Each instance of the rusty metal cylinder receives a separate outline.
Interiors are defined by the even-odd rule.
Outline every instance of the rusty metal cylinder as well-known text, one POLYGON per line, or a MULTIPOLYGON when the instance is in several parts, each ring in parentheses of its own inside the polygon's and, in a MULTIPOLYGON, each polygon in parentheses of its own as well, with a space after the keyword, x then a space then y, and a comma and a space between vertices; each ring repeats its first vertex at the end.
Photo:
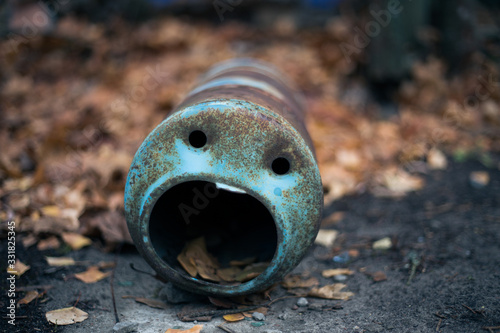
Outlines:
POLYGON ((173 112, 149 134, 137 152, 130 168, 125 190, 125 211, 129 231, 139 252, 159 275, 185 290, 206 295, 235 296, 264 290, 279 281, 299 263, 316 237, 323 207, 322 185, 313 146, 304 124, 304 109, 300 95, 293 89, 284 75, 268 64, 252 59, 234 59, 217 65, 206 73, 197 86, 173 112), (217 279, 218 271, 213 270, 205 274, 187 271, 178 259, 188 243, 202 236, 208 252, 222 270, 250 258, 263 268, 246 279, 237 281, 217 279), (216 277, 207 280, 206 274, 216 277))

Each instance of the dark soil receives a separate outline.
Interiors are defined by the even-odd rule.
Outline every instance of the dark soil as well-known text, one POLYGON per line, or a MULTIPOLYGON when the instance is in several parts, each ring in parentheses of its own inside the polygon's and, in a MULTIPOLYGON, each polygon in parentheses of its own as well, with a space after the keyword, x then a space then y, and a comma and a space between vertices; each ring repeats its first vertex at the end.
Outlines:
MULTIPOLYGON (((475 160, 462 163, 451 163, 445 171, 432 171, 427 175, 424 189, 400 199, 377 198, 367 194, 343 198, 326 209, 326 213, 346 211, 344 218, 331 228, 341 231, 333 252, 317 246, 313 248, 294 273, 308 272, 320 279, 322 285, 333 283, 333 279, 321 278, 321 272, 326 268, 347 267, 356 272, 346 280, 347 290, 356 293, 350 301, 334 301, 309 298, 309 308, 292 309, 296 301, 295 297, 272 304, 263 327, 253 327, 250 320, 226 325, 236 332, 264 332, 270 330, 286 332, 488 332, 487 327, 494 327, 489 332, 499 332, 500 318, 500 170, 488 169, 475 160), (491 178, 489 185, 479 190, 469 184, 470 171, 488 170, 491 178), (359 249, 360 255, 344 264, 333 263, 331 257, 350 249, 359 249), (387 251, 372 250, 372 242, 390 236, 396 246, 387 251), (374 282, 369 274, 382 270, 387 277, 386 281, 374 282), (410 279, 412 267, 416 271, 410 279)), ((11 332, 109 332, 115 323, 109 278, 93 284, 84 284, 70 276, 86 269, 78 266, 56 269, 46 266, 41 253, 34 249, 25 250, 18 244, 18 256, 32 268, 17 281, 17 286, 53 285, 47 292, 46 302, 34 302, 17 310, 16 327, 8 325, 5 318, 6 291, 2 282, 1 314, 0 331, 11 332), (46 311, 76 305, 89 314, 89 319, 81 323, 64 327, 49 326, 43 317, 46 311)), ((171 305, 167 310, 153 309, 121 296, 128 295, 156 298, 165 294, 165 284, 147 275, 131 270, 130 263, 148 272, 152 271, 135 251, 124 249, 118 257, 114 283, 117 311, 121 321, 134 321, 140 323, 139 332, 162 332, 175 326, 190 328, 192 324, 179 321, 176 315, 184 305, 171 305)), ((104 253, 94 246, 68 254, 78 260, 86 260, 92 263, 115 260, 115 254, 104 253)), ((220 318, 214 318, 211 322, 205 323, 203 332, 224 332, 215 326, 221 323, 220 318)), ((280 286, 271 293, 272 298, 286 294, 280 286)), ((203 300, 191 302, 194 306, 207 303, 203 300)), ((3 246, 0 256, 7 257, 3 246)), ((6 276, 3 272, 1 278, 5 281, 6 276)), ((18 300, 24 293, 17 293, 18 300)))

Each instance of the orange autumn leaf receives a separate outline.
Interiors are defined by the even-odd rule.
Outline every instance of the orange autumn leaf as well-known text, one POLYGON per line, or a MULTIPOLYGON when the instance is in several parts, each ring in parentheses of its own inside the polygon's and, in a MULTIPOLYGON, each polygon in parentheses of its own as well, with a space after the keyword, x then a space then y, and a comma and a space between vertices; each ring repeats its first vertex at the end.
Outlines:
POLYGON ((100 271, 97 266, 91 266, 84 272, 75 274, 75 277, 85 283, 94 283, 99 281, 107 277, 112 273, 110 272, 105 273, 100 271))

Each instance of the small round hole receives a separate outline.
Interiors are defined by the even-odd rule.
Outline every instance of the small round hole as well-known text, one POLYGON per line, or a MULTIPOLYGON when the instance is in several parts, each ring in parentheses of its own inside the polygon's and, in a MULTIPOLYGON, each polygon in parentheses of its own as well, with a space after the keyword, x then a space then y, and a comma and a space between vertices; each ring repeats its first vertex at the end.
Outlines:
POLYGON ((191 145, 192 146, 196 148, 200 148, 204 146, 207 142, 207 137, 205 133, 199 130, 194 130, 196 131, 191 132, 189 136, 189 142, 191 145))
POLYGON ((275 173, 279 175, 283 175, 285 174, 289 171, 290 167, 290 163, 286 158, 280 157, 278 158, 276 158, 272 163, 272 169, 275 173))

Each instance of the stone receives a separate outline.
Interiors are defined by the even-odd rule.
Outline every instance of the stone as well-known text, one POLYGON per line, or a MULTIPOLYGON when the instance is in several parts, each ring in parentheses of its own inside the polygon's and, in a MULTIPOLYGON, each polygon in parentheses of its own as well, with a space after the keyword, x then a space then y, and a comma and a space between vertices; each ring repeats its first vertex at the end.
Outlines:
POLYGON ((302 297, 300 298, 299 298, 296 304, 298 305, 296 306, 302 307, 306 307, 309 303, 306 298, 302 297))
POLYGON ((264 321, 266 319, 265 315, 259 312, 255 312, 252 314, 252 318, 257 321, 264 321))

